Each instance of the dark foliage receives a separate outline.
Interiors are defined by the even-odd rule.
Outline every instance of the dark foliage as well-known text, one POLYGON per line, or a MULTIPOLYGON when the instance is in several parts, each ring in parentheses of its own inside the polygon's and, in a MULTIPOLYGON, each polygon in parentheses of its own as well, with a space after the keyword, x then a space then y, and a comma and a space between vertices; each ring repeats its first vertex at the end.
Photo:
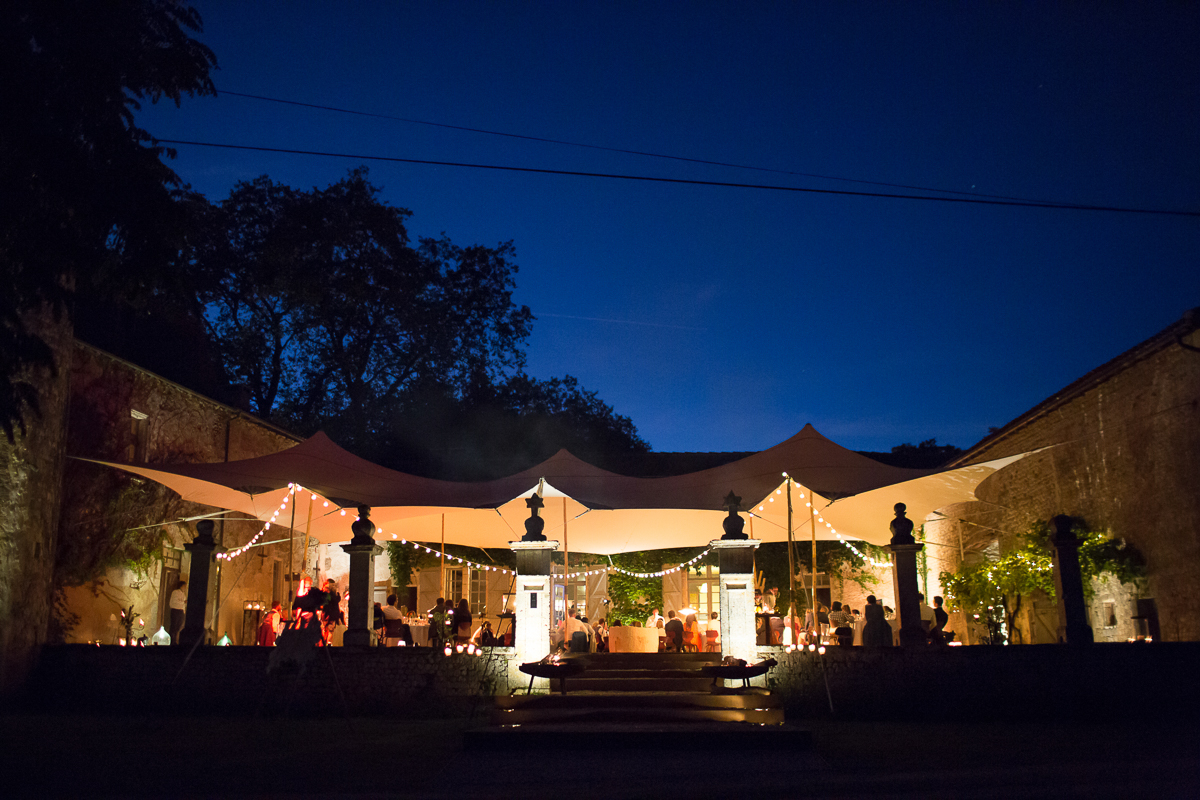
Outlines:
POLYGON ((30 367, 53 367, 52 352, 26 325, 27 315, 45 310, 70 315, 73 292, 95 292, 122 299, 136 298, 163 281, 178 248, 183 221, 179 206, 171 200, 178 178, 160 160, 166 151, 134 124, 133 114, 142 102, 166 98, 178 103, 184 95, 216 93, 208 74, 216 62, 211 51, 188 35, 200 29, 200 16, 187 5, 169 0, 12 0, 0 8, 0 146, 0 424, 10 437, 37 409, 37 398, 24 373, 30 367))
POLYGON ((864 451, 860 453, 890 466, 918 469, 934 469, 942 467, 964 452, 961 448, 951 445, 938 445, 936 438, 920 442, 917 446, 907 442, 893 447, 890 453, 870 452, 864 451))

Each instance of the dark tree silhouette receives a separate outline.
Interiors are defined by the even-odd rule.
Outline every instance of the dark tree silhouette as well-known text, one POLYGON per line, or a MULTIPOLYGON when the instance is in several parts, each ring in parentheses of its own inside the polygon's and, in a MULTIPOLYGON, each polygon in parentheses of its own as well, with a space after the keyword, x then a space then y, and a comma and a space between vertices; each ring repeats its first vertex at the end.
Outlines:
POLYGON ((29 324, 29 315, 50 313, 69 326, 72 296, 75 291, 100 292, 125 299, 134 298, 170 275, 164 268, 174 258, 183 221, 180 206, 171 201, 179 179, 161 160, 166 151, 133 121, 141 102, 167 98, 179 104, 183 95, 216 94, 209 73, 216 63, 212 51, 188 35, 201 29, 201 18, 191 6, 170 0, 9 0, 0 7, 0 157, 0 424, 10 439, 38 409, 36 390, 27 378, 29 367, 54 367, 50 349, 29 324))
POLYGON ((325 189, 297 191, 263 177, 242 185, 210 212, 190 270, 211 313, 206 316, 230 377, 247 386, 256 412, 307 434, 323 427, 352 447, 379 435, 380 425, 422 386, 463 387, 471 377, 500 381, 521 367, 533 314, 511 301, 517 268, 512 245, 460 247, 443 236, 411 246, 404 223, 411 212, 382 202, 363 168, 325 189))

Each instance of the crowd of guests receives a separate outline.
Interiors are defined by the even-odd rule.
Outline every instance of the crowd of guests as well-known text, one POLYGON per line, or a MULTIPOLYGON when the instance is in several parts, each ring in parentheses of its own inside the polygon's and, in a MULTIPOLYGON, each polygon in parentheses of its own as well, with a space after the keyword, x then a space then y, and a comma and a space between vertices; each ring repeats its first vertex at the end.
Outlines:
POLYGON ((280 602, 275 602, 270 610, 265 614, 256 631, 255 644, 259 646, 274 646, 277 638, 287 629, 305 630, 315 634, 317 646, 341 646, 346 626, 345 612, 342 594, 338 592, 334 579, 327 579, 321 589, 314 587, 304 594, 298 595, 294 601, 290 619, 285 615, 280 602))
MULTIPOLYGON (((899 618, 891 608, 884 605, 873 595, 868 595, 862 610, 851 608, 849 604, 834 601, 828 611, 818 602, 815 617, 811 609, 805 611, 804 626, 799 632, 796 641, 817 643, 833 638, 842 646, 884 647, 898 644, 899 618)), ((930 644, 944 644, 953 639, 955 634, 944 630, 949 621, 942 597, 936 596, 932 607, 927 605, 923 594, 918 594, 921 623, 930 644)), ((780 630, 791 622, 780 619, 779 626, 780 630)), ((778 644, 778 636, 773 634, 772 643, 778 644)))
MULTIPOLYGON (((500 646, 506 644, 506 639, 494 631, 490 621, 482 620, 476 626, 467 600, 462 598, 456 606, 439 597, 434 606, 421 616, 428 630, 428 645, 435 648, 473 644, 478 647, 500 646)), ((399 605, 396 594, 387 596, 387 605, 374 604, 373 627, 381 647, 418 646, 412 634, 412 625, 419 617, 405 606, 399 605)))
MULTIPOLYGON (((608 652, 611 629, 623 626, 619 620, 615 620, 609 625, 603 617, 593 623, 575 607, 571 607, 563 620, 559 622, 552 637, 552 646, 559 653, 608 652)), ((707 632, 700 626, 697 614, 689 613, 686 617, 678 616, 674 610, 669 610, 666 619, 659 614, 659 609, 655 608, 645 622, 644 627, 662 630, 660 648, 667 652, 703 651, 707 644, 707 632)), ((716 630, 717 612, 711 612, 709 630, 716 630)), ((629 624, 634 627, 643 627, 642 621, 635 621, 629 624)))

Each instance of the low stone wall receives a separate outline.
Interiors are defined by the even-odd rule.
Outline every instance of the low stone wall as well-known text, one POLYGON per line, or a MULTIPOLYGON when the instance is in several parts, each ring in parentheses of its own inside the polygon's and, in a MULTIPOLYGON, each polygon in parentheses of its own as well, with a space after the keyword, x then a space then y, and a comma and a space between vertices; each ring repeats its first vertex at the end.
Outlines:
MULTIPOLYGON (((491 697, 528 686, 512 648, 488 648, 482 657, 443 654, 430 648, 344 649, 315 650, 305 671, 293 666, 268 674, 268 660, 277 649, 249 647, 201 647, 191 657, 178 647, 129 648, 64 645, 45 648, 23 695, 29 710, 103 714, 240 715, 317 715, 342 714, 423 718, 472 713, 491 697)), ((775 657, 780 664, 766 676, 771 689, 781 697, 790 722, 830 716, 829 696, 837 718, 946 720, 1180 718, 1200 714, 1200 687, 1193 676, 1200 665, 1200 643, 1156 643, 1151 645, 1101 644, 1082 649, 1053 645, 939 648, 828 648, 824 655, 807 652, 787 653, 778 647, 758 647, 759 658, 775 657)))
POLYGON ((448 657, 430 648, 314 649, 305 669, 289 664, 268 675, 268 661, 278 649, 253 647, 200 647, 190 656, 180 647, 127 648, 112 646, 64 645, 43 648, 41 659, 23 693, 23 705, 32 710, 108 713, 203 715, 342 714, 377 716, 427 717, 469 713, 480 701, 527 685, 527 677, 518 671, 514 648, 485 648, 483 657, 459 654, 448 657))
POLYGON ((1151 645, 1103 644, 1078 648, 1056 645, 896 648, 827 648, 824 656, 807 651, 788 653, 779 647, 758 647, 759 658, 775 657, 780 664, 768 674, 768 685, 781 696, 790 721, 830 716, 830 697, 836 717, 871 719, 969 719, 974 721, 1042 718, 1097 719, 1194 717, 1200 710, 1200 689, 1194 676, 1200 665, 1200 643, 1156 643, 1151 645))

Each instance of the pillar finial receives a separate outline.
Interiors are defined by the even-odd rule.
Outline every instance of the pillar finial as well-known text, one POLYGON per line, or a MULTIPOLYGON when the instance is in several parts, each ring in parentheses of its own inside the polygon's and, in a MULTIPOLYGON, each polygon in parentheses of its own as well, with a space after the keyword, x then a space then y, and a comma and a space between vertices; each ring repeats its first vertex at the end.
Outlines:
POLYGON ((742 498, 738 496, 731 490, 724 500, 724 507, 728 509, 728 515, 722 522, 724 534, 721 538, 726 540, 745 539, 750 538, 743 531, 745 522, 739 515, 742 498))
POLYGON ((894 507, 895 518, 891 522, 889 528, 892 535, 890 544, 912 544, 916 541, 912 534, 914 523, 906 517, 906 504, 897 502, 894 507))
POLYGON ((545 520, 539 517, 538 511, 545 506, 541 496, 534 492, 525 502, 530 511, 530 517, 524 521, 526 532, 521 541, 546 541, 544 532, 545 520))

